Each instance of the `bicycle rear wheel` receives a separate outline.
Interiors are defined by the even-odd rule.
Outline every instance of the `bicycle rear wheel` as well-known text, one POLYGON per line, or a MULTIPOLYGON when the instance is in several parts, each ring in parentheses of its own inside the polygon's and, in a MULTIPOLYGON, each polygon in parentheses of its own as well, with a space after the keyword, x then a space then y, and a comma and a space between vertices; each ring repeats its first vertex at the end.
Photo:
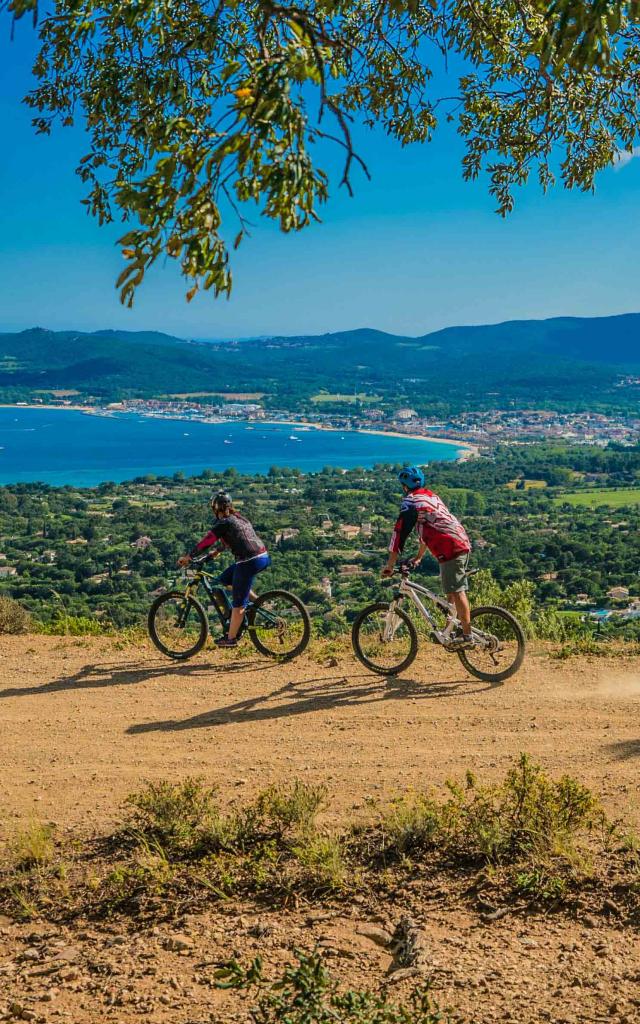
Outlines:
POLYGON ((485 606, 473 609, 471 616, 472 634, 474 638, 474 644, 471 648, 458 651, 459 657, 467 671, 479 679, 492 682, 498 682, 508 679, 516 673, 522 664, 525 654, 525 639, 523 631, 516 618, 508 611, 499 607, 485 606))
POLYGON ((253 644, 261 654, 282 660, 290 660, 301 654, 307 646, 310 638, 311 624, 308 612, 304 604, 294 595, 283 590, 273 590, 260 595, 248 609, 248 634, 253 644))
POLYGON ((372 671, 382 675, 394 675, 403 671, 411 665, 417 655, 418 641, 416 628, 406 613, 398 608, 392 611, 388 604, 376 603, 362 610, 354 621, 352 629, 352 642, 355 654, 362 664, 372 671))
POLYGON ((178 591, 172 591, 161 595, 153 602, 148 615, 148 629, 149 635, 157 649, 166 656, 174 660, 187 660, 199 652, 205 645, 208 635, 208 621, 204 608, 196 599, 178 591))

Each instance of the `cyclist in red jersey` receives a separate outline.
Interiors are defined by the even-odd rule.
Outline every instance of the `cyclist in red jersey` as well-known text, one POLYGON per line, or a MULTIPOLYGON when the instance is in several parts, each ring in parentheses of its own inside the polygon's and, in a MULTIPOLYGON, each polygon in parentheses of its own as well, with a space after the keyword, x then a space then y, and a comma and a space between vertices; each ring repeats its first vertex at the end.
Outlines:
POLYGON ((439 563, 441 582, 449 602, 454 605, 462 628, 462 635, 453 640, 451 646, 464 647, 472 641, 467 571, 471 544, 465 529, 440 498, 426 487, 423 471, 416 467, 406 467, 398 475, 404 495, 399 516, 390 541, 388 562, 382 571, 383 576, 390 576, 411 532, 415 528, 419 538, 419 552, 411 562, 417 567, 428 550, 439 563))

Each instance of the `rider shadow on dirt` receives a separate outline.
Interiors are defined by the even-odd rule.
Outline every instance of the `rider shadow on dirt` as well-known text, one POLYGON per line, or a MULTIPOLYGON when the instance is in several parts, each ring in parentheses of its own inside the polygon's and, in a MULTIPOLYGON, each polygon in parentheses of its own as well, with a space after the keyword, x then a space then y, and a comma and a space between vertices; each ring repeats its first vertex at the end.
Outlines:
POLYGON ((430 683, 397 676, 377 677, 367 673, 359 673, 350 677, 330 675, 287 683, 269 693, 261 694, 181 720, 175 719, 134 724, 126 730, 127 734, 134 735, 152 732, 170 732, 201 728, 213 728, 230 724, 251 723, 286 718, 345 707, 379 703, 390 700, 427 700, 455 695, 460 696, 462 691, 469 696, 496 688, 489 684, 476 683, 468 678, 430 683))
MULTIPOLYGON (((222 667, 220 663, 208 662, 196 662, 175 664, 159 661, 142 669, 139 662, 121 663, 115 665, 92 663, 82 666, 77 672, 59 677, 39 685, 20 687, 8 687, 0 691, 0 699, 13 697, 30 696, 73 690, 90 689, 106 687, 134 685, 158 678, 174 677, 183 678, 196 677, 200 675, 210 678, 212 673, 220 673, 222 667)), ((260 659, 256 658, 225 664, 223 670, 230 673, 255 670, 261 663, 260 659)))

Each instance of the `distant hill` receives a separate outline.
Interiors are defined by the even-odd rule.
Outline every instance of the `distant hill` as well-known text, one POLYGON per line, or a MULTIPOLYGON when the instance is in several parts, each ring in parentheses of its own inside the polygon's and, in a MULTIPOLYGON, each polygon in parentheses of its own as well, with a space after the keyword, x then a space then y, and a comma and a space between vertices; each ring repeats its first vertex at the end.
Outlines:
POLYGON ((272 404, 300 409, 321 389, 335 394, 369 391, 392 401, 408 400, 412 405, 443 411, 464 407, 502 405, 509 402, 578 407, 629 406, 630 390, 615 387, 622 373, 640 371, 640 313, 598 318, 558 318, 445 329, 419 337, 397 336, 369 328, 316 336, 272 337, 239 342, 191 341, 156 332, 97 331, 92 333, 48 331, 39 327, 13 334, 0 334, 0 392, 7 397, 25 391, 67 388, 110 398, 194 391, 262 390, 272 404))

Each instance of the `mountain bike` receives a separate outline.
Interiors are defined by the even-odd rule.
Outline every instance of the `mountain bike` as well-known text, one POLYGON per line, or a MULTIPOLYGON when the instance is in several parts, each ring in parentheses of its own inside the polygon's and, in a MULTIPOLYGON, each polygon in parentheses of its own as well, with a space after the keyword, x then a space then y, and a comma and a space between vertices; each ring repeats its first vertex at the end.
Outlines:
MULTIPOLYGON (((182 661, 192 658, 203 648, 209 635, 209 615, 196 595, 202 585, 212 614, 216 616, 223 635, 227 630, 233 604, 226 589, 218 583, 218 574, 207 571, 203 565, 211 556, 205 555, 191 561, 191 567, 196 571, 183 590, 176 589, 177 579, 171 589, 157 597, 151 606, 148 616, 148 629, 150 637, 157 649, 171 659, 182 661)), ((255 648, 263 655, 285 661, 293 659, 303 652, 308 645, 311 629, 310 619, 306 607, 296 596, 283 590, 271 590, 262 594, 248 605, 238 638, 247 633, 255 648)))
MULTIPOLYGON (((500 682, 514 675, 522 664, 525 653, 524 633, 516 618, 508 610, 495 606, 478 606, 471 611, 472 639, 464 648, 450 646, 452 640, 462 634, 454 606, 428 589, 410 579, 410 567, 402 562, 394 571, 402 577, 390 601, 374 603, 360 612, 354 621, 352 629, 352 641, 355 655, 369 670, 385 675, 396 675, 407 669, 414 661, 418 648, 418 634, 414 623, 402 606, 404 599, 408 598, 427 625, 430 639, 452 653, 456 653, 467 671, 477 678, 487 681, 500 682), (445 626, 441 629, 435 616, 423 603, 424 598, 446 616, 445 626)), ((468 576, 474 576, 478 569, 469 571, 468 576)))

